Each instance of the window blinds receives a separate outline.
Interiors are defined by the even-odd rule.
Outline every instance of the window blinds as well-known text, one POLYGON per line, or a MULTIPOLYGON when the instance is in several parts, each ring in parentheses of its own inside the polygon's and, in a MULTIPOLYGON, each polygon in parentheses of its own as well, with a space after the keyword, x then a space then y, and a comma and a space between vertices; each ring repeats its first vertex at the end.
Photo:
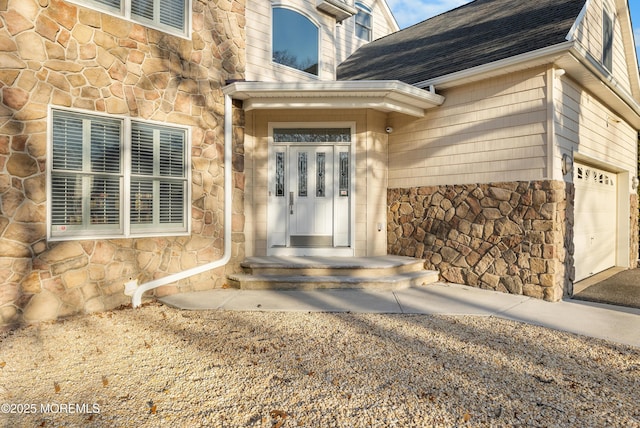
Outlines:
POLYGON ((131 233, 150 233, 187 232, 188 193, 187 144, 186 129, 159 125, 128 119, 119 119, 59 110, 53 110, 52 123, 52 145, 50 181, 51 197, 51 236, 89 236, 94 233, 120 235, 125 234, 124 224, 129 224, 131 233), (131 129, 128 135, 123 134, 125 129, 131 129), (130 127, 125 127, 125 121, 130 121, 130 127), (128 153, 126 163, 123 153, 128 153))

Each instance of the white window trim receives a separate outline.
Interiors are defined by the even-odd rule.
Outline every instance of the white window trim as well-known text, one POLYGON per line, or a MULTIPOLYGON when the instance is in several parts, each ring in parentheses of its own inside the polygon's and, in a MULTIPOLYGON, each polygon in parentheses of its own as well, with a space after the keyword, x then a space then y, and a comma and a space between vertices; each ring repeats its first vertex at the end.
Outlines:
POLYGON ((615 13, 611 11, 610 7, 605 3, 602 9, 602 52, 600 60, 604 69, 611 73, 613 72, 614 64, 615 35, 616 19, 615 13), (605 34, 604 23, 605 17, 608 17, 611 23, 611 30, 612 34, 611 41, 611 67, 608 67, 605 61, 605 34))
POLYGON ((169 26, 165 26, 159 23, 136 19, 131 16, 131 11, 130 0, 123 0, 123 6, 119 13, 102 4, 88 0, 65 0, 65 1, 106 14, 150 28, 159 31, 186 39, 191 41, 192 25, 192 0, 185 0, 185 27, 183 32, 169 26))
POLYGON ((374 18, 373 16, 373 12, 371 8, 360 2, 356 2, 355 4, 357 11, 362 11, 369 14, 370 18, 370 27, 368 27, 369 33, 370 31, 370 36, 369 40, 359 37, 357 33, 357 29, 359 25, 357 21, 357 13, 354 17, 354 35, 357 39, 369 42, 373 41, 373 22, 374 18))
POLYGON ((322 72, 322 33, 323 27, 319 22, 307 13, 297 8, 279 3, 272 3, 270 10, 270 26, 269 53, 272 66, 276 68, 282 68, 284 70, 297 73, 308 78, 319 79, 322 72), (317 28, 318 34, 318 74, 315 75, 284 64, 278 63, 273 60, 273 10, 276 8, 287 9, 297 13, 307 18, 317 28))
POLYGON ((191 209, 192 203, 192 185, 191 130, 189 126, 150 120, 144 120, 127 116, 106 114, 106 113, 48 105, 47 132, 46 179, 46 239, 51 242, 62 241, 102 239, 121 239, 172 236, 187 236, 191 235, 192 221, 191 209), (122 173, 123 179, 122 189, 125 194, 122 201, 122 233, 97 233, 93 231, 84 231, 68 236, 52 236, 52 193, 51 180, 53 169, 53 111, 69 112, 89 116, 121 120, 123 124, 122 133, 124 140, 121 144, 123 169, 122 173), (130 141, 126 136, 131 134, 131 121, 136 121, 148 124, 185 130, 185 169, 186 173, 185 212, 185 225, 184 230, 170 230, 166 232, 155 230, 147 232, 131 232, 130 217, 130 200, 129 196, 131 179, 130 165, 131 161, 130 141))

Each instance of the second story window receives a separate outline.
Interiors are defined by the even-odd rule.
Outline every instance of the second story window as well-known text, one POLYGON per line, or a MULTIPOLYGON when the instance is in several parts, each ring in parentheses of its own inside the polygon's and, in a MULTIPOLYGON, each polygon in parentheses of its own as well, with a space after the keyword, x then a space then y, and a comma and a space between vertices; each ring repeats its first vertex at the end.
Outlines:
POLYGON ((272 45, 272 58, 274 62, 303 71, 310 74, 318 75, 319 51, 319 31, 317 26, 313 22, 303 15, 290 9, 277 7, 273 9, 273 15, 272 30, 273 34, 272 45))
POLYGON ((603 46, 602 61, 603 65, 608 69, 606 70, 612 71, 613 63, 613 50, 614 28, 614 20, 613 16, 606 7, 603 10, 603 46))
POLYGON ((182 35, 186 35, 188 30, 187 22, 188 18, 186 11, 190 10, 191 0, 89 0, 85 1, 75 0, 70 0, 75 3, 88 7, 92 6, 96 8, 127 19, 161 30, 182 35))
POLYGON ((355 33, 358 38, 367 41, 372 41, 372 18, 371 9, 364 5, 360 3, 356 3, 356 7, 358 11, 355 20, 355 33))

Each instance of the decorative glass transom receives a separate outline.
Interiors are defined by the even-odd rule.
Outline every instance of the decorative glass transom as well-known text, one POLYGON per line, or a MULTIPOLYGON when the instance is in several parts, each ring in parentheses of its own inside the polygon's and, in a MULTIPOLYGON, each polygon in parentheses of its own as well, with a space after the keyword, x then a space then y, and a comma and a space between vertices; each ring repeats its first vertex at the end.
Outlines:
POLYGON ((340 143, 346 143, 351 142, 351 128, 277 128, 273 130, 273 139, 274 143, 329 143, 333 142, 340 143))

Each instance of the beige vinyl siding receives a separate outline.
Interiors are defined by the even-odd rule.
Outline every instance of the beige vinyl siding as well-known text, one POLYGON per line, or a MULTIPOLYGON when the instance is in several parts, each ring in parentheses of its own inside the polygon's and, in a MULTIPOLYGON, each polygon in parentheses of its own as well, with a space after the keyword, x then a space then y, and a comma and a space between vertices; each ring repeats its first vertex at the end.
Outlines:
POLYGON ((547 108, 545 86, 546 74, 544 68, 511 74, 507 76, 457 88, 442 93, 447 99, 441 107, 427 111, 425 118, 417 120, 394 115, 392 120, 394 129, 389 141, 389 188, 469 183, 543 179, 546 175, 547 119, 547 108))
POLYGON ((275 77, 276 74, 272 64, 271 41, 271 4, 268 2, 249 2, 246 7, 246 16, 247 20, 246 27, 246 41, 247 45, 246 52, 246 79, 250 81, 259 81, 263 80, 272 81, 277 80, 275 77))
POLYGON ((364 140, 366 146, 364 151, 360 150, 365 156, 357 159, 356 180, 366 176, 366 207, 356 205, 356 217, 361 209, 366 209, 365 230, 365 242, 356 242, 358 248, 366 249, 366 253, 360 253, 364 256, 387 255, 386 238, 387 211, 388 153, 388 136, 385 130, 386 114, 378 111, 368 110, 366 118, 367 134, 364 140), (383 226, 378 231, 378 225, 383 226))
POLYGON ((616 169, 623 169, 632 172, 631 176, 635 176, 636 164, 636 155, 637 133, 632 127, 617 116, 597 99, 582 89, 574 82, 564 77, 555 81, 554 101, 555 107, 555 126, 557 143, 563 153, 577 153, 607 164, 615 165, 616 169))
MULTIPOLYGON (((611 0, 591 0, 588 4, 589 6, 581 23, 576 29, 575 38, 593 57, 597 61, 601 64, 603 51, 603 10, 605 2, 609 11, 616 11, 615 2, 611 0)), ((623 42, 620 19, 615 15, 614 22, 613 63, 612 74, 619 84, 626 90, 631 92, 628 67, 623 42)))
POLYGON ((267 254, 268 158, 269 122, 302 122, 323 124, 334 122, 356 122, 355 158, 355 256, 386 255, 386 186, 387 136, 384 131, 385 115, 379 112, 364 110, 335 110, 331 111, 313 110, 283 110, 267 111, 257 110, 246 113, 245 142, 245 216, 246 256, 267 254), (382 231, 377 232, 377 223, 383 223, 382 231))

